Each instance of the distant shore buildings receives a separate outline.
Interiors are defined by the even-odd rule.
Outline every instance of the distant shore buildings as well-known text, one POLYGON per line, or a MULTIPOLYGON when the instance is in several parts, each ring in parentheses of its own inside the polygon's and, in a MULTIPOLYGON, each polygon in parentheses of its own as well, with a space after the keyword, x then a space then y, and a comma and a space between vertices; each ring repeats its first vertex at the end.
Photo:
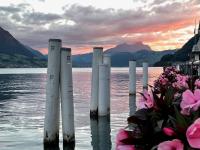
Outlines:
POLYGON ((198 31, 196 34, 196 26, 195 29, 194 33, 195 35, 195 43, 193 47, 192 51, 190 55, 190 61, 193 62, 200 61, 200 39, 198 38, 200 35, 200 21, 199 23, 198 31))
POLYGON ((180 68, 181 71, 185 74, 191 75, 200 76, 200 21, 199 24, 197 31, 196 30, 196 26, 195 24, 194 34, 194 38, 195 38, 193 46, 191 52, 189 53, 189 57, 190 57, 189 61, 183 62, 185 63, 177 64, 176 63, 176 67, 179 68, 180 68))

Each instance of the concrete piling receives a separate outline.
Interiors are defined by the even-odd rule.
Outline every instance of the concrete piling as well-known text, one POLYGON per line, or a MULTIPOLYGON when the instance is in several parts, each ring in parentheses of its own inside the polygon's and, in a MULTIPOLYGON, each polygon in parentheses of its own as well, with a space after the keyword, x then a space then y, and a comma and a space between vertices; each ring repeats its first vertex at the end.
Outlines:
POLYGON ((74 119, 74 112, 73 93, 73 88, 72 69, 71 52, 71 48, 61 48, 61 79, 60 77, 61 83, 61 102, 62 120, 63 138, 63 144, 74 144, 75 142, 75 138, 74 119))
POLYGON ((102 64, 103 62, 103 48, 101 47, 94 47, 93 50, 92 68, 92 76, 91 93, 90 110, 90 117, 93 118, 97 118, 98 116, 98 106, 99 90, 99 64, 102 64))
POLYGON ((111 133, 110 122, 110 115, 109 117, 105 116, 107 117, 99 117, 98 124, 98 128, 99 142, 98 140, 99 146, 99 150, 109 150, 113 149, 111 147, 112 144, 111 143, 111 138, 110 131, 111 133))
POLYGON ((129 95, 135 95, 136 93, 136 61, 129 61, 129 95))
POLYGON ((94 119, 90 119, 90 123, 91 135, 91 140, 92 138, 91 144, 93 148, 93 150, 99 150, 99 137, 98 124, 98 120, 94 119))
POLYGON ((55 145, 59 144, 59 118, 60 108, 59 91, 59 87, 60 67, 60 56, 61 40, 59 39, 51 39, 49 40, 48 53, 48 61, 47 78, 46 97, 46 106, 45 113, 44 132, 44 137, 43 141, 45 145, 55 145))
POLYGON ((105 64, 101 64, 100 66, 99 64, 99 91, 98 108, 98 115, 101 116, 107 116, 109 113, 109 109, 108 111, 109 106, 107 105, 110 103, 108 103, 110 96, 109 90, 110 80, 109 73, 110 75, 109 66, 105 64))
POLYGON ((104 54, 103 61, 104 64, 108 65, 109 73, 109 81, 108 85, 109 83, 108 87, 109 85, 108 90, 108 96, 109 94, 108 99, 108 105, 107 103, 108 109, 107 107, 109 115, 110 113, 110 104, 111 90, 110 84, 111 80, 111 56, 108 54, 104 54))
POLYGON ((180 65, 178 64, 177 63, 176 68, 179 72, 180 70, 180 65))
POLYGON ((148 64, 149 63, 145 62, 143 64, 143 89, 148 89, 148 64))
POLYGON ((136 110, 136 95, 129 95, 129 116, 131 116, 135 114, 136 110))
POLYGON ((91 144, 93 148, 93 150, 109 150, 113 149, 111 147, 111 138, 110 131, 111 133, 110 122, 110 116, 105 116, 107 117, 99 117, 98 120, 91 119, 90 121, 91 133, 91 137, 92 139, 91 144))

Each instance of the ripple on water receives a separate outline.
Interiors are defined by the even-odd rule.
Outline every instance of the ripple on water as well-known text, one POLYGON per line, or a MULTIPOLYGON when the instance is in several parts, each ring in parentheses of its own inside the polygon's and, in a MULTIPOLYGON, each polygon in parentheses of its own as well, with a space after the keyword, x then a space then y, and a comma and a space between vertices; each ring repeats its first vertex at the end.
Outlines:
MULTIPOLYGON (((1 150, 33 150, 37 149, 39 150, 43 149, 42 141, 43 135, 44 116, 45 104, 46 69, 1 69, 0 80, 0 144, 1 150)), ((125 127, 127 124, 126 118, 128 117, 130 112, 129 107, 128 84, 128 68, 112 68, 111 85, 111 118, 109 123, 107 120, 91 121, 89 118, 89 106, 91 91, 90 93, 91 85, 91 69, 86 69, 73 69, 74 96, 75 114, 76 145, 76 149, 81 150, 104 149, 114 149, 116 143, 114 143, 116 134, 119 129, 125 127)), ((152 84, 156 77, 162 72, 162 68, 149 68, 149 84, 152 84)), ((142 90, 142 69, 137 67, 137 90, 141 92, 142 90)), ((62 140, 60 140, 60 149, 62 149, 62 140)), ((62 134, 60 129, 60 139, 62 139, 62 134)), ((136 109, 133 105, 132 109, 136 109)))

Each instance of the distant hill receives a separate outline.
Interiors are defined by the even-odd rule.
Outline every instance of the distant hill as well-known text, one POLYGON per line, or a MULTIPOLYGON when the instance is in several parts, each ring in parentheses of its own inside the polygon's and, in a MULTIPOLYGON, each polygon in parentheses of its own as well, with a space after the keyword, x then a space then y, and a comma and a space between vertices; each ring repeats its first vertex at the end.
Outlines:
POLYGON ((197 35, 193 37, 186 42, 181 49, 177 50, 173 55, 168 55, 168 54, 163 56, 160 61, 156 62, 155 65, 156 66, 166 66, 170 65, 175 62, 181 62, 188 61, 189 59, 189 55, 192 51, 193 46, 196 44, 195 41, 198 41, 194 39, 199 39, 200 37, 200 35, 197 35))
POLYGON ((0 65, 1 69, 3 67, 45 67, 46 65, 46 59, 43 54, 42 55, 39 51, 33 50, 33 49, 29 47, 24 45, 17 40, 7 31, 0 27, 0 65))
POLYGON ((129 44, 125 43, 117 45, 117 46, 110 49, 106 50, 106 53, 113 54, 111 53, 124 52, 132 53, 142 50, 147 50, 151 51, 151 48, 147 45, 146 45, 141 42, 135 42, 137 43, 129 44))
MULTIPOLYGON (((103 53, 109 53, 111 56, 111 63, 113 67, 128 67, 129 60, 137 60, 137 66, 142 66, 142 64, 145 60, 146 61, 148 62, 150 66, 153 66, 155 62, 159 61, 161 58, 163 56, 167 54, 174 54, 175 51, 171 50, 163 51, 142 50, 138 50, 135 52, 119 52, 117 49, 117 52, 111 51, 113 52, 109 52, 109 50, 108 50, 103 53)), ((77 66, 82 67, 90 67, 92 63, 92 53, 87 53, 89 54, 77 55, 72 56, 73 65, 77 67, 77 66)), ((118 47, 117 45, 116 47, 118 47)))
MULTIPOLYGON (((47 60, 48 56, 46 54, 45 56, 38 51, 24 45, 14 38, 9 32, 5 30, 0 27, 0 67, 10 67, 14 68, 23 67, 46 67, 47 65, 47 60)), ((142 43, 142 42, 138 42, 133 44, 128 44, 124 43, 118 45, 113 48, 107 50, 103 53, 110 54, 111 56, 112 62, 112 66, 115 67, 127 67, 128 65, 129 60, 137 60, 137 65, 140 66, 142 65, 142 62, 147 61, 150 65, 151 66, 156 62, 160 60, 162 56, 166 55, 170 55, 174 54, 174 51, 153 51, 149 46, 142 43)), ((76 55, 72 56, 73 66, 74 67, 90 67, 92 63, 92 53, 86 53, 88 54, 84 54, 76 55)))

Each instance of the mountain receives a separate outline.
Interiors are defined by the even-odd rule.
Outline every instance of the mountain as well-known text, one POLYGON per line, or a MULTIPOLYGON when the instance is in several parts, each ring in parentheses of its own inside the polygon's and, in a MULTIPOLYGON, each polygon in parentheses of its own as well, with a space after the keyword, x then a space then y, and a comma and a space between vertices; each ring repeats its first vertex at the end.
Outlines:
POLYGON ((107 50, 106 53, 113 54, 111 53, 123 52, 127 52, 132 53, 142 50, 149 50, 150 52, 151 48, 147 45, 146 45, 141 42, 137 42, 133 44, 128 44, 126 43, 120 44, 113 48, 107 50))
POLYGON ((0 27, 0 67, 23 67, 45 67, 46 65, 46 59, 43 54, 40 53, 40 52, 29 47, 24 45, 17 40, 7 31, 0 27))
MULTIPOLYGON (((5 30, 0 27, 0 67, 11 67, 15 68, 22 67, 46 67, 47 63, 47 57, 49 56, 45 55, 45 56, 38 51, 24 45, 14 38, 9 32, 5 30)), ((142 62, 147 61, 151 67, 155 62, 156 62, 160 60, 162 56, 167 55, 173 55, 175 51, 153 51, 149 46, 142 43, 142 42, 138 42, 133 44, 128 44, 124 43, 118 45, 113 48, 109 49, 104 52, 106 54, 110 54, 111 58, 111 62, 113 67, 127 67, 128 65, 129 60, 137 60, 137 65, 140 66, 142 65, 142 62)), ((73 67, 90 67, 92 63, 92 53, 86 53, 88 54, 73 55, 72 57, 73 67)))
MULTIPOLYGON (((116 49, 118 46, 115 47, 116 51, 116 53, 112 48, 112 52, 108 51, 111 49, 105 51, 104 53, 106 54, 110 54, 111 58, 111 63, 113 67, 128 67, 129 61, 130 60, 136 60, 137 62, 137 66, 142 66, 143 61, 147 61, 151 67, 153 64, 161 59, 161 57, 167 54, 174 54, 174 52, 173 50, 161 51, 153 51, 149 49, 147 50, 136 50, 132 52, 129 51, 123 52, 123 50, 119 51, 116 49)), ((76 67, 90 67, 92 63, 92 53, 87 53, 89 54, 77 55, 72 56, 73 66, 76 67)))
MULTIPOLYGON (((105 51, 104 50, 104 54, 109 54, 111 57, 111 63, 113 67, 127 67, 129 62, 129 60, 137 60, 137 65, 140 66, 141 66, 143 61, 148 61, 150 65, 152 65, 156 62, 160 60, 160 59, 163 55, 168 54, 175 53, 172 51, 166 51, 160 52, 152 51, 150 47, 147 45, 145 45, 141 42, 136 42, 138 43, 130 44, 125 43, 117 45, 114 47, 105 51)), ((76 67, 90 67, 92 63, 92 53, 86 53, 88 54, 76 55, 72 56, 73 66, 76 67)))
POLYGON ((200 37, 200 34, 198 34, 196 35, 191 38, 178 50, 172 55, 164 55, 161 59, 161 60, 155 63, 155 66, 167 66, 171 65, 175 62, 181 62, 188 61, 190 57, 189 56, 192 51, 193 46, 194 46, 200 37))

